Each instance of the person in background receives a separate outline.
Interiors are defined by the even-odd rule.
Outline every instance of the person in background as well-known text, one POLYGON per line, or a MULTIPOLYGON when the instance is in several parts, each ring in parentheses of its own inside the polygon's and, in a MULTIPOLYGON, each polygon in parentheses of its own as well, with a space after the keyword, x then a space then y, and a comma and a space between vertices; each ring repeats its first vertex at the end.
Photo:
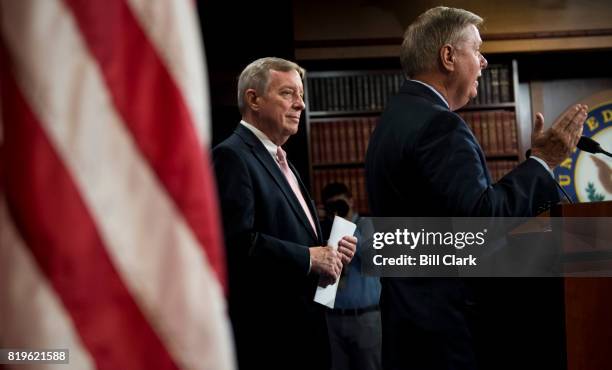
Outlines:
POLYGON ((326 185, 322 191, 322 195, 326 216, 322 223, 323 235, 328 238, 334 216, 342 217, 358 225, 355 235, 359 241, 353 260, 343 269, 338 288, 334 308, 327 313, 328 327, 332 352, 332 370, 379 370, 381 366, 381 329, 379 303, 380 291, 380 282, 378 277, 363 275, 361 266, 365 247, 359 227, 366 222, 353 210, 353 200, 351 192, 345 184, 335 182, 326 185))
MULTIPOLYGON (((491 180, 482 149, 464 121, 455 111, 477 95, 479 77, 488 62, 480 52, 482 42, 479 31, 483 18, 466 10, 439 6, 422 13, 407 29, 400 51, 401 66, 407 78, 397 95, 390 99, 370 140, 366 158, 366 179, 371 212, 374 217, 474 216, 527 217, 540 213, 560 201, 552 170, 566 158, 577 145, 587 113, 587 106, 573 105, 557 119, 548 130, 544 130, 544 116, 537 112, 531 142, 533 155, 495 183, 491 180)), ((464 279, 436 278, 382 278, 381 307, 383 340, 382 359, 384 369, 436 369, 469 370, 477 368, 474 340, 475 296, 464 279)))
POLYGON ((343 266, 349 263, 355 252, 357 239, 347 235, 340 240, 338 251, 323 245, 322 234, 313 203, 297 172, 288 160, 282 145, 293 135, 297 133, 301 114, 305 107, 303 99, 303 84, 304 70, 295 63, 279 58, 262 58, 251 63, 241 73, 238 83, 238 106, 243 117, 232 135, 213 149, 213 159, 221 206, 228 264, 229 288, 229 312, 233 325, 239 369, 291 369, 326 370, 330 368, 330 351, 324 307, 313 301, 317 284, 324 286, 335 282, 339 277, 343 266))

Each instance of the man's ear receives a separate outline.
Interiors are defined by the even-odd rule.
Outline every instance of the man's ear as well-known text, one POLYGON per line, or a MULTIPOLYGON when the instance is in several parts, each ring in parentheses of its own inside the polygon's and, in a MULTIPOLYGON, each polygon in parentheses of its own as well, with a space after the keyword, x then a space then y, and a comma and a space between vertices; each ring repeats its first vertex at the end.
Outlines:
POLYGON ((446 44, 439 50, 439 55, 441 67, 444 71, 455 71, 455 49, 450 44, 446 44))
POLYGON ((246 105, 248 105, 250 109, 254 111, 258 111, 259 109, 259 103, 258 96, 255 90, 256 89, 247 89, 245 92, 245 101, 246 105))

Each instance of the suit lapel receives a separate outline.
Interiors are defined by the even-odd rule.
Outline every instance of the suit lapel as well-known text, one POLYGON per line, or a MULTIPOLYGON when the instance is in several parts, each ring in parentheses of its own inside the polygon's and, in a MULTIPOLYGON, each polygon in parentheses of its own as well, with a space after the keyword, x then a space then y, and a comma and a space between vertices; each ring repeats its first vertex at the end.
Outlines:
MULTIPOLYGON (((284 175, 275 161, 257 137, 247 128, 239 124, 235 131, 250 147, 253 154, 265 169, 281 191, 297 217, 316 242, 318 240, 302 207, 284 175)), ((310 203, 310 198, 306 193, 305 188, 293 166, 289 163, 291 169, 295 174, 306 203, 310 203)), ((309 204, 309 209, 317 228, 317 232, 320 236, 320 227, 317 221, 316 213, 313 213, 312 205, 309 204)))

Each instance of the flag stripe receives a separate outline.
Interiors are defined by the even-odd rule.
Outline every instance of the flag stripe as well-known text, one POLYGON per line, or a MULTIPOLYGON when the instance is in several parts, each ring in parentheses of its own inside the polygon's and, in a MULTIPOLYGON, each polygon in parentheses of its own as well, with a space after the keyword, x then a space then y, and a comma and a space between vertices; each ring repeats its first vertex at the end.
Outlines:
POLYGON ((97 231, 94 223, 73 181, 20 92, 6 68, 2 68, 3 116, 5 140, 3 152, 11 154, 10 158, 3 157, 5 176, 5 190, 11 211, 17 227, 38 263, 69 311, 81 337, 99 369, 173 369, 177 368, 157 336, 152 330, 123 284, 109 257, 97 231), (53 180, 54 188, 47 187, 49 178, 53 180))
POLYGON ((221 248, 210 248, 221 240, 219 219, 215 213, 216 201, 213 191, 203 192, 202 189, 216 189, 210 171, 208 159, 204 155, 197 137, 191 117, 180 92, 153 47, 148 40, 124 0, 108 0, 104 2, 92 2, 80 0, 64 0, 72 11, 91 53, 97 61, 116 108, 141 151, 185 218, 201 244, 205 248, 208 259, 223 286, 225 286, 225 272, 223 252, 221 248), (107 26, 115 23, 114 27, 107 26))
POLYGON ((208 86, 207 76, 204 71, 205 62, 201 48, 194 46, 202 44, 197 16, 197 10, 192 0, 175 0, 170 3, 162 1, 138 0, 127 0, 127 4, 131 7, 133 13, 167 68, 173 79, 182 91, 193 120, 197 125, 196 131, 205 145, 209 145, 210 123, 210 114, 207 102, 209 101, 208 90, 203 87, 208 86), (173 32, 168 32, 169 28, 173 32))
MULTIPOLYGON (((27 247, 16 231, 9 214, 4 197, 0 195, 0 297, 4 297, 0 301, 0 348, 26 348, 69 349, 69 364, 61 365, 62 369, 86 370, 95 369, 92 359, 83 344, 68 313, 40 270, 27 247)), ((15 368, 25 368, 22 364, 15 368)))
POLYGON ((72 17, 62 6, 64 2, 24 0, 19 2, 9 2, 10 13, 5 23, 7 36, 20 69, 18 74, 26 96, 75 181, 95 221, 111 259, 136 302, 177 363, 187 368, 222 369, 232 368, 231 342, 222 293, 203 252, 194 236, 151 171, 114 108, 97 65, 84 46, 72 17), (40 19, 24 18, 19 8, 34 4, 40 7, 40 19), (47 43, 45 37, 50 27, 61 43, 47 43), (35 30, 22 30, 19 26, 25 24, 39 24, 35 30), (202 356, 203 349, 214 355, 202 356), (43 67, 39 61, 46 60, 43 67))

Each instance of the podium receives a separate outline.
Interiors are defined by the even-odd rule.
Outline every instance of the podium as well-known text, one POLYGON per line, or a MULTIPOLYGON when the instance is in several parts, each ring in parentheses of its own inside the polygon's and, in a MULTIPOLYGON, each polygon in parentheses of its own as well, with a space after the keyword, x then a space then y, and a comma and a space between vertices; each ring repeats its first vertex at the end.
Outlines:
MULTIPOLYGON (((574 370, 612 369, 612 277, 564 277, 565 324, 567 364, 567 370, 574 370)), ((550 212, 550 217, 612 217, 612 201, 601 202, 557 205, 550 212)), ((581 251, 579 247, 562 238, 563 251, 569 254, 587 252, 603 253, 611 256, 607 266, 612 266, 612 244, 599 246, 596 251, 581 251)), ((595 229, 586 231, 594 233, 605 231, 595 229)), ((610 233, 612 229, 612 222, 606 231, 610 233)), ((600 263, 596 268, 604 266, 600 263)))

